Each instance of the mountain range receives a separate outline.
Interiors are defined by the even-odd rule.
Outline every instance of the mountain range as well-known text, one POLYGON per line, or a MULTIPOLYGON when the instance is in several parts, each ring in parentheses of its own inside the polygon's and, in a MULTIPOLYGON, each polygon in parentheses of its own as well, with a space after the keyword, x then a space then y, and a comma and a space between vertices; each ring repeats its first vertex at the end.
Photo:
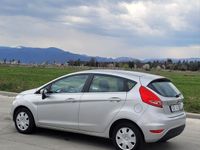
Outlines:
MULTIPOLYGON (((16 59, 14 60, 19 60, 23 63, 42 63, 46 61, 50 62, 48 63, 52 63, 55 61, 61 63, 63 63, 70 60, 76 60, 80 59, 82 61, 88 61, 92 58, 95 58, 96 61, 101 62, 123 62, 134 61, 138 61, 140 60, 135 58, 129 57, 124 57, 112 58, 95 56, 95 57, 87 55, 77 54, 57 48, 53 47, 45 48, 23 47, 23 46, 16 47, 12 47, 0 46, 0 60, 5 60, 3 59, 9 60, 16 59)), ((182 60, 189 61, 200 61, 200 58, 185 58, 181 59, 171 59, 174 61, 184 61, 182 60)), ((141 60, 139 61, 146 62, 158 60, 159 61, 164 61, 167 59, 163 58, 165 59, 147 59, 141 60)))

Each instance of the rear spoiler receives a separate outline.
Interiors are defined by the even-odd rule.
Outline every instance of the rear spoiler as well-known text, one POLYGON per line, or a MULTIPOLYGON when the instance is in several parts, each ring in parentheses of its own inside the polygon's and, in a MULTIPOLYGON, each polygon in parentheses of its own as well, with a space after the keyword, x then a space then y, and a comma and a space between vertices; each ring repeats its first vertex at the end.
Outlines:
POLYGON ((139 78, 141 85, 146 86, 147 86, 151 83, 156 82, 171 82, 171 80, 164 77, 160 77, 152 79, 141 77, 139 78))
POLYGON ((173 82, 169 79, 165 78, 159 78, 161 79, 156 79, 151 81, 148 85, 155 82, 173 82))

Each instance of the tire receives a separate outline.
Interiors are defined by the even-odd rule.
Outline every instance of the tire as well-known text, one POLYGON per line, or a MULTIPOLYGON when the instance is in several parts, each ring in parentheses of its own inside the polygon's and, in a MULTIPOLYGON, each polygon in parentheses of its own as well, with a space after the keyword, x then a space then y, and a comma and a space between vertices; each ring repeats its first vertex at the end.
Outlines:
POLYGON ((17 109, 14 115, 14 118, 15 126, 19 133, 28 134, 32 133, 35 129, 35 123, 32 113, 26 108, 21 108, 17 109))
POLYGON ((112 136, 112 140, 114 145, 117 150, 139 150, 141 147, 143 143, 143 138, 142 134, 136 125, 135 125, 131 123, 122 123, 116 126, 115 127, 112 136))

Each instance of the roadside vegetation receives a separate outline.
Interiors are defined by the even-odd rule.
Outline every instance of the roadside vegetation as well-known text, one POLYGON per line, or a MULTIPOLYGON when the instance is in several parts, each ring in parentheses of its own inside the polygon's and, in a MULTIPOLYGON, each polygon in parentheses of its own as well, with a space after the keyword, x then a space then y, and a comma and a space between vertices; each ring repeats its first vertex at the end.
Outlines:
MULTIPOLYGON (((80 70, 87 69, 89 68, 85 67, 43 67, 25 66, 21 66, 13 65, 15 66, 4 65, 0 65, 0 90, 3 91, 20 92, 29 89, 38 87, 45 83, 62 75, 63 75, 80 70)), ((200 113, 200 72, 182 71, 156 70, 152 70, 150 71, 146 71, 146 72, 154 74, 158 74, 167 77, 172 80, 174 84, 178 87, 183 94, 185 98, 185 109, 189 112, 200 113)), ((143 70, 138 70, 141 71, 145 71, 143 70)))

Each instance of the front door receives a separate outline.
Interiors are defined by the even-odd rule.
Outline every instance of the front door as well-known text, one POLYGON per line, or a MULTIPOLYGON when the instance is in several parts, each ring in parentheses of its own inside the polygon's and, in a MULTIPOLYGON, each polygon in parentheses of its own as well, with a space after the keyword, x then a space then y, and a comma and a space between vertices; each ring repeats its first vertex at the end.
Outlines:
POLYGON ((83 95, 82 90, 86 81, 88 77, 88 75, 74 75, 72 76, 66 77, 58 80, 54 82, 47 86, 49 92, 48 93, 48 97, 44 99, 42 99, 37 103, 38 107, 38 121, 39 125, 45 126, 62 128, 71 129, 78 129, 78 123, 79 103, 80 99, 82 95, 83 95))

